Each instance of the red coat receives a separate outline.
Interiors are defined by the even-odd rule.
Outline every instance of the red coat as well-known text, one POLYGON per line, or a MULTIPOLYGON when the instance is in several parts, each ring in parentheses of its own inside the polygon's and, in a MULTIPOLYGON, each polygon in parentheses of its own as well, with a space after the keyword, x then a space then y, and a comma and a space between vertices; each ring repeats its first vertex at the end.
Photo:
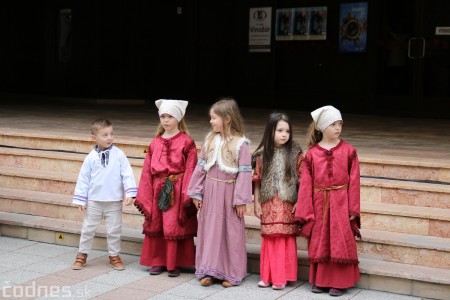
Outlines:
POLYGON ((197 152, 195 144, 191 137, 181 131, 178 134, 168 139, 159 136, 154 139, 149 146, 142 170, 138 191, 136 198, 135 205, 145 217, 143 228, 143 233, 149 236, 162 236, 168 239, 180 239, 189 238, 195 236, 197 231, 197 225, 196 210, 191 198, 186 193, 193 171, 197 163, 197 152), (165 181, 164 177, 171 175, 175 175, 185 173, 173 183, 174 200, 174 205, 164 212, 158 207, 158 197, 164 185, 165 181))
POLYGON ((337 146, 329 150, 323 148, 316 144, 308 150, 302 167, 300 187, 295 217, 302 225, 300 234, 309 239, 308 250, 310 263, 329 261, 340 263, 358 263, 355 235, 349 220, 349 215, 355 215, 358 225, 360 214, 360 176, 359 163, 355 148, 351 145, 341 140, 337 146))

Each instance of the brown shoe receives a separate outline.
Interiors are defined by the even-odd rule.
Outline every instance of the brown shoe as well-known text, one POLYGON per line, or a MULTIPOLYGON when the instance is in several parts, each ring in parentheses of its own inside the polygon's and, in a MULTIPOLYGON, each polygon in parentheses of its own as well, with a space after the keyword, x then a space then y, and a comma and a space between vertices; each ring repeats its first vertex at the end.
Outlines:
POLYGON ((82 253, 78 253, 76 257, 76 259, 72 267, 73 270, 81 270, 86 264, 87 254, 82 253))
POLYGON ((200 280, 200 284, 203 286, 211 286, 213 284, 214 280, 212 277, 207 276, 205 277, 200 280))
POLYGON ((223 287, 227 288, 231 287, 235 286, 229 282, 230 281, 224 280, 222 283, 223 287))
POLYGON ((118 256, 109 256, 109 265, 116 270, 120 271, 125 269, 125 265, 122 262, 120 256, 116 255, 118 256))

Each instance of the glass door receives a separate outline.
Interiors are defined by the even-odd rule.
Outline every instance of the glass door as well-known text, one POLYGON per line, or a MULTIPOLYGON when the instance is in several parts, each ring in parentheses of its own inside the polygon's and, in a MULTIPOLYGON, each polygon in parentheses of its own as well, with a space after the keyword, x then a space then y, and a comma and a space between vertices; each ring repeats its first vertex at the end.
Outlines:
POLYGON ((441 115, 447 114, 447 119, 450 112, 450 9, 450 1, 446 0, 433 0, 431 1, 422 1, 420 9, 422 16, 422 24, 420 34, 425 41, 423 65, 420 71, 421 90, 419 91, 421 99, 419 109, 434 115, 441 115))
POLYGON ((380 2, 379 15, 377 66, 377 84, 376 88, 377 98, 376 110, 380 111, 424 116, 433 115, 439 115, 443 113, 442 106, 449 108, 450 91, 449 89, 450 53, 449 49, 450 35, 435 34, 441 28, 450 28, 450 1, 442 0, 384 0, 380 2))

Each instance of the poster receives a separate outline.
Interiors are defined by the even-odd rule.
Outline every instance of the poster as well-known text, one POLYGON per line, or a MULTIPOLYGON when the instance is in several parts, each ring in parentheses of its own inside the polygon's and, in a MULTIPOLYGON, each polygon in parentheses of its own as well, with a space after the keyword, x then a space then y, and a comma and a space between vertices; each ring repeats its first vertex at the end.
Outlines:
POLYGON ((367 30, 368 8, 368 2, 360 2, 358 3, 343 3, 340 7, 340 23, 339 48, 340 52, 365 52, 367 49, 367 30))
POLYGON ((292 40, 293 38, 292 34, 293 32, 293 9, 291 8, 286 8, 282 9, 277 9, 276 14, 276 40, 292 40))
POLYGON ((250 8, 249 23, 249 52, 271 52, 271 32, 272 24, 271 26, 272 7, 261 7, 259 8, 250 8))
POLYGON ((310 29, 310 10, 307 8, 294 8, 293 15, 293 39, 298 40, 305 40, 309 39, 310 29))
POLYGON ((327 13, 327 7, 311 7, 310 9, 309 7, 310 21, 310 29, 309 40, 326 40, 327 13))

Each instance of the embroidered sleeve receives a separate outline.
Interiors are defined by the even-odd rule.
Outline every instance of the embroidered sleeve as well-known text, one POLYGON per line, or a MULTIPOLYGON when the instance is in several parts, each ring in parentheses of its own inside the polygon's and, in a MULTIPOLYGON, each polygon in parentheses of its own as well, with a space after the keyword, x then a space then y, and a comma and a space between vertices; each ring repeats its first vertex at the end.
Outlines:
POLYGON ((297 160, 296 169, 298 177, 298 184, 300 184, 301 176, 302 162, 303 164, 304 158, 302 154, 302 152, 301 151, 298 155, 297 160))
POLYGON ((197 164, 190 179, 186 194, 193 199, 202 200, 204 192, 204 183, 206 176, 206 171, 204 167, 205 163, 204 159, 205 155, 205 144, 203 144, 198 160, 197 164))
POLYGON ((349 170, 349 184, 348 191, 349 211, 349 215, 353 215, 359 218, 360 214, 360 169, 358 157, 354 149, 351 156, 351 164, 349 170))
POLYGON ((151 211, 153 200, 154 202, 153 195, 153 178, 151 172, 152 153, 151 144, 150 144, 143 166, 139 183, 139 187, 135 202, 134 204, 137 208, 146 218, 146 219, 151 220, 151 211))
POLYGON ((261 159, 258 155, 258 157, 255 157, 255 164, 254 171, 252 177, 252 181, 255 182, 261 182, 261 159))
POLYGON ((237 174, 233 198, 233 205, 237 205, 248 204, 252 202, 252 185, 251 162, 251 155, 250 155, 248 143, 244 142, 241 146, 239 150, 239 155, 238 159, 239 169, 243 168, 244 171, 237 174))

